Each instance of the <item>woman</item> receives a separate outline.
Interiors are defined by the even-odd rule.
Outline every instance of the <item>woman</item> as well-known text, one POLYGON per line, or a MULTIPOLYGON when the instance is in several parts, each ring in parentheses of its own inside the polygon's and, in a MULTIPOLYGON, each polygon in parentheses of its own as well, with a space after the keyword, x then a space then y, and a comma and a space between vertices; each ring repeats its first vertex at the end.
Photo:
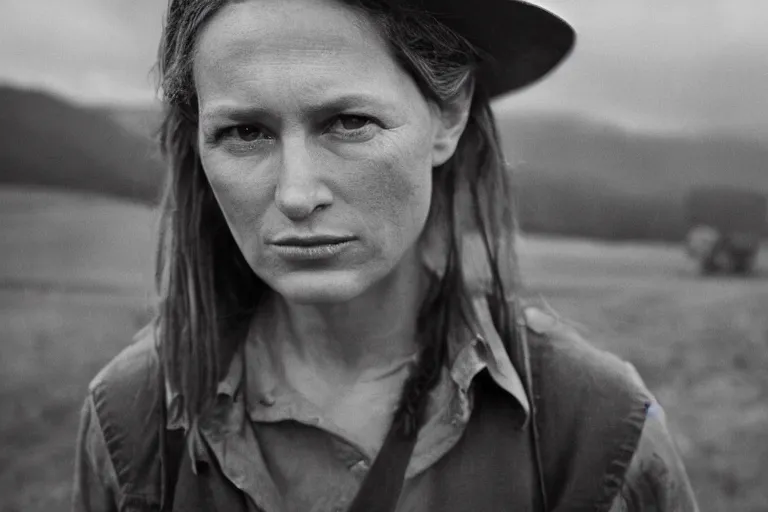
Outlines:
POLYGON ((469 2, 354 0, 171 0, 158 65, 167 109, 161 139, 172 170, 159 263, 161 302, 157 321, 94 379, 83 411, 75 488, 75 510, 405 511, 582 510, 695 510, 687 480, 664 427, 662 413, 628 365, 590 347, 552 317, 518 307, 509 188, 488 99, 529 84, 553 68, 569 52, 574 36, 567 24, 541 9, 511 0, 469 2))

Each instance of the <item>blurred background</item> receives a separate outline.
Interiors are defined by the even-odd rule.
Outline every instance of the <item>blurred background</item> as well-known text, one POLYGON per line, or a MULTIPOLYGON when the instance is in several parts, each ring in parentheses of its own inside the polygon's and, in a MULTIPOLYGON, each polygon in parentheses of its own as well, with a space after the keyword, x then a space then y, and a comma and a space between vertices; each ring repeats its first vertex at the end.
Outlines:
MULTIPOLYGON (((590 340, 634 362, 665 409, 703 511, 768 511, 768 213, 768 4, 763 0, 549 0, 542 3, 572 22, 580 36, 573 57, 541 84, 498 101, 495 107, 507 156, 515 170, 522 229, 520 252, 528 292, 575 322, 590 340)), ((0 509, 7 511, 67 510, 78 414, 89 380, 151 316, 157 203, 164 175, 153 139, 160 117, 151 70, 165 6, 163 0, 2 0, 0 8, 0 368, 0 509)))

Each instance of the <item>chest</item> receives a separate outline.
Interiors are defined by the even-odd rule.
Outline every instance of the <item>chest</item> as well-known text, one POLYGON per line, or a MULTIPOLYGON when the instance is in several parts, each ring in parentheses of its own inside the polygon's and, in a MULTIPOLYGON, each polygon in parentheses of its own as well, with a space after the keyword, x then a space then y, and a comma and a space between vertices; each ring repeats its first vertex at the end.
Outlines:
MULTIPOLYGON (((527 431, 518 429, 514 420, 516 412, 502 404, 491 407, 478 406, 462 433, 444 453, 437 444, 431 451, 414 454, 416 458, 433 459, 431 463, 406 478, 396 511, 443 511, 447 512, 472 510, 482 512, 512 510, 506 504, 520 504, 513 510, 531 510, 533 476, 527 431)), ((268 470, 268 478, 245 491, 254 510, 270 512, 316 511, 329 512, 346 510, 356 495, 373 462, 353 446, 321 429, 293 422, 255 424, 254 429, 260 453, 268 470), (265 503, 261 497, 274 491, 280 496, 265 503), (280 504, 270 509, 270 502, 280 504)))
POLYGON ((383 442, 393 420, 395 411, 400 400, 400 388, 384 389, 371 393, 367 392, 344 397, 327 405, 323 410, 328 422, 332 424, 344 437, 352 440, 361 447, 368 456, 373 457, 378 451, 383 442))
POLYGON ((396 410, 400 402, 404 382, 407 376, 406 372, 397 372, 382 378, 358 381, 352 385, 334 386, 319 378, 311 375, 301 379, 293 379, 282 401, 291 411, 293 419, 310 425, 314 424, 360 447, 365 454, 371 458, 377 453, 389 429, 396 410))

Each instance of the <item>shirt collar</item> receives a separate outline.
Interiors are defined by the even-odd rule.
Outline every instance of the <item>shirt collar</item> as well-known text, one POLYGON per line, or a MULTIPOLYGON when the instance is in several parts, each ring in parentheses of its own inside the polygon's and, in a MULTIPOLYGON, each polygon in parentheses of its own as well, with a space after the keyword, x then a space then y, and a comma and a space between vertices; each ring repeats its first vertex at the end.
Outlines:
POLYGON ((530 410, 530 404, 520 376, 513 364, 499 333, 494 324, 490 312, 488 304, 484 297, 473 297, 472 304, 475 324, 457 336, 451 336, 449 340, 449 348, 450 374, 459 389, 464 391, 468 390, 475 377, 483 370, 487 370, 494 382, 516 400, 527 415, 530 410))
MULTIPOLYGON (((226 375, 217 385, 217 400, 230 400, 235 397, 243 380, 243 372, 242 355, 241 351, 235 350, 226 375)), ((185 416, 180 392, 172 387, 166 378, 165 385, 165 389, 167 413, 166 427, 171 430, 181 428, 187 430, 190 425, 185 416)))
MULTIPOLYGON (((486 369, 495 383, 517 401, 527 417, 530 411, 530 404, 519 374, 513 364, 492 319, 488 305, 484 297, 476 297, 471 301, 476 325, 456 328, 448 337, 448 358, 449 374, 461 393, 466 393, 477 375, 486 369)), ((244 367, 242 351, 235 351, 226 376, 218 385, 217 392, 219 399, 234 399, 242 383, 244 367)), ((168 428, 187 428, 188 424, 184 417, 179 393, 171 388, 166 381, 166 396, 168 407, 168 428)))

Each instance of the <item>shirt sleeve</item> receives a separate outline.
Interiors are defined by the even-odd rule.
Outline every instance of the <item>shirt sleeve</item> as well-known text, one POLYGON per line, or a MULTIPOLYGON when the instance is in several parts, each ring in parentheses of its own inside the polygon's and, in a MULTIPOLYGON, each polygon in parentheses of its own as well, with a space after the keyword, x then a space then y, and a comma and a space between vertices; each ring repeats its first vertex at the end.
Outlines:
POLYGON ((108 453, 100 424, 96 415, 91 397, 86 399, 81 412, 80 423, 76 446, 73 491, 72 496, 72 512, 117 512, 116 496, 117 484, 115 471, 108 453))
POLYGON ((664 412, 660 405, 654 401, 650 407, 637 449, 629 466, 623 487, 616 498, 610 512, 698 512, 698 507, 687 474, 667 428, 664 412))

